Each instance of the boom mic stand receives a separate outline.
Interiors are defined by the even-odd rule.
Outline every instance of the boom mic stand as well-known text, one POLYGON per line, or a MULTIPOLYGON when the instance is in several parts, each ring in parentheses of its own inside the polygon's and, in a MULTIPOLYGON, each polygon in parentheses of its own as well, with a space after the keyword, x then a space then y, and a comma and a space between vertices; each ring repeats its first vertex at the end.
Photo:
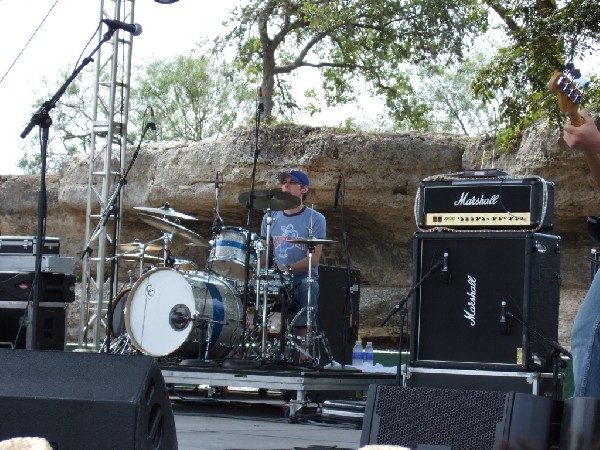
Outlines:
POLYGON ((444 260, 440 260, 433 265, 428 271, 419 281, 416 285, 414 285, 401 301, 393 307, 379 325, 380 327, 385 325, 396 312, 401 312, 400 338, 399 339, 399 356, 397 370, 397 381, 400 386, 402 377, 401 376, 402 349, 403 335, 404 321, 406 314, 404 306, 408 300, 412 295, 438 267, 442 266, 444 260))
MULTIPOLYGON (((241 340, 240 342, 241 348, 241 359, 244 359, 245 353, 245 338, 247 327, 247 311, 249 292, 249 286, 251 243, 251 228, 253 220, 255 181, 257 166, 257 161, 260 154, 259 141, 260 126, 261 120, 261 115, 264 110, 264 105, 262 101, 262 88, 258 89, 259 98, 256 114, 255 139, 255 148, 253 162, 253 167, 251 177, 250 195, 246 206, 248 210, 247 223, 246 246, 244 269, 244 285, 241 340)), ((258 299, 258 291, 257 296, 258 299)))
MULTIPOLYGON (((82 255, 83 258, 86 254, 91 254, 91 243, 98 235, 102 228, 106 227, 110 215, 114 215, 113 241, 111 258, 110 279, 114 280, 116 269, 116 243, 117 225, 120 218, 119 212, 120 212, 118 204, 123 186, 127 184, 127 177, 133 166, 139 154, 141 144, 147 132, 151 127, 149 122, 145 126, 135 151, 127 168, 121 177, 104 211, 102 212, 96 229, 90 238, 82 255)), ((104 351, 110 352, 110 343, 113 321, 113 312, 112 301, 114 293, 113 288, 115 284, 111 282, 109 288, 109 299, 107 307, 107 323, 106 328, 107 334, 104 346, 104 351)))
MULTIPOLYGON (((347 233, 344 210, 344 201, 345 179, 340 173, 340 178, 343 182, 342 189, 338 192, 336 191, 334 202, 334 212, 339 199, 341 211, 342 244, 344 250, 346 281, 345 292, 344 313, 343 311, 344 322, 342 348, 342 358, 345 358, 347 346, 347 337, 348 329, 354 330, 358 330, 358 311, 355 311, 351 295, 351 284, 350 261, 348 247, 348 233, 347 233)), ((342 359, 342 366, 345 366, 344 359, 342 359)))
POLYGON ((553 365, 553 400, 559 400, 557 391, 558 385, 558 380, 559 366, 565 368, 564 362, 561 361, 560 356, 561 354, 566 356, 572 360, 572 356, 570 352, 551 339, 550 339, 538 331, 528 323, 523 320, 522 318, 508 310, 506 310, 506 316, 514 319, 528 330, 532 334, 547 344, 553 349, 551 357, 553 365))
POLYGON ((41 167, 40 174, 40 189, 38 201, 38 222, 36 240, 35 268, 31 325, 31 341, 27 345, 27 349, 37 349, 37 324, 39 308, 41 285, 41 262, 45 236, 44 232, 47 209, 46 174, 47 153, 49 137, 49 129, 52 124, 52 120, 49 114, 66 91, 68 87, 80 73, 86 65, 93 61, 92 57, 104 43, 111 39, 116 29, 109 28, 99 43, 72 73, 51 99, 43 103, 20 135, 23 140, 36 125, 40 128, 41 167))

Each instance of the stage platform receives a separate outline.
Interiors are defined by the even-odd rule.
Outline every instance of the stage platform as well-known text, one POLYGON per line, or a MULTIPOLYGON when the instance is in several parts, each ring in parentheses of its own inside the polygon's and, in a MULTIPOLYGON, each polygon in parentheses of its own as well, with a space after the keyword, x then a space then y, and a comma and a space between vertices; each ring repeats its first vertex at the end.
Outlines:
MULTIPOLYGON (((334 399, 348 399, 352 397, 357 400, 363 400, 370 384, 385 385, 398 385, 396 373, 386 372, 363 372, 349 366, 344 367, 320 368, 309 368, 298 366, 280 366, 274 365, 250 368, 246 367, 198 367, 186 365, 164 364, 158 363, 162 373, 168 387, 175 388, 179 386, 208 386, 214 388, 226 387, 231 388, 250 388, 262 390, 279 390, 283 392, 293 393, 288 404, 290 417, 294 416, 300 409, 312 402, 334 399)), ((240 361, 241 365, 250 361, 240 361)))

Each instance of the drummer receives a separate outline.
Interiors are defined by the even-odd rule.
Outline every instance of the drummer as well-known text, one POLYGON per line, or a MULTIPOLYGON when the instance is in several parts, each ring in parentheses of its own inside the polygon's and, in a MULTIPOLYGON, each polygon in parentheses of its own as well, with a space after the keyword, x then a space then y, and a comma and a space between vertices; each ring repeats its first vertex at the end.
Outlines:
MULTIPOLYGON (((308 195, 309 187, 309 178, 305 173, 299 170, 293 169, 279 173, 278 178, 282 191, 299 198, 300 204, 294 208, 281 211, 273 211, 272 216, 271 232, 272 238, 272 253, 274 262, 277 268, 293 274, 293 296, 299 310, 307 306, 308 288, 307 280, 309 261, 306 245, 287 242, 288 239, 313 237, 323 240, 326 236, 326 219, 322 214, 304 204, 308 195)), ((323 245, 319 244, 315 246, 312 258, 312 273, 313 279, 311 297, 312 307, 318 306, 319 289, 318 278, 318 267, 323 245)), ((306 311, 294 324, 297 328, 298 334, 303 337, 306 335, 306 311)), ((265 214, 262 221, 261 230, 261 236, 264 240, 267 235, 267 223, 265 214)), ((316 312, 312 317, 316 317, 316 312)))

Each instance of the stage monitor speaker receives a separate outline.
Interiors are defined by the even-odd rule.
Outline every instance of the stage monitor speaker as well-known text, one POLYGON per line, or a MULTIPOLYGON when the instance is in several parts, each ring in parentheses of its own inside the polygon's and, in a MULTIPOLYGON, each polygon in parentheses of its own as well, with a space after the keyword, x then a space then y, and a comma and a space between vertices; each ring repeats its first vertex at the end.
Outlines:
POLYGON ((470 368, 474 369, 551 371, 552 348, 534 333, 530 332, 514 319, 508 318, 508 329, 501 324, 502 302, 506 302, 505 309, 523 320, 544 337, 557 342, 560 277, 560 237, 538 233, 498 232, 415 233, 413 243, 413 284, 422 283, 415 293, 412 314, 410 361, 415 367, 470 368))
POLYGON ((360 270, 350 269, 350 304, 346 305, 347 272, 345 268, 319 265, 319 300, 317 317, 320 330, 324 331, 331 348, 334 360, 341 364, 351 364, 352 358, 352 349, 358 337, 359 317, 360 282, 360 270), (346 307, 346 316, 343 315, 346 307))
POLYGON ((177 441, 173 413, 163 377, 155 361, 149 356, 118 355, 110 354, 1 349, 0 357, 0 441, 17 437, 39 437, 47 439, 55 449, 63 450, 124 449, 177 449, 177 441))
POLYGON ((360 445, 395 445, 416 449, 456 450, 465 449, 518 448, 547 450, 551 442, 551 428, 554 403, 552 399, 522 393, 490 391, 441 389, 435 388, 407 388, 396 386, 383 386, 371 385, 369 388, 360 445))
POLYGON ((590 450, 600 448, 600 398, 584 397, 574 397, 564 401, 561 430, 560 435, 560 444, 559 448, 562 450, 590 450))

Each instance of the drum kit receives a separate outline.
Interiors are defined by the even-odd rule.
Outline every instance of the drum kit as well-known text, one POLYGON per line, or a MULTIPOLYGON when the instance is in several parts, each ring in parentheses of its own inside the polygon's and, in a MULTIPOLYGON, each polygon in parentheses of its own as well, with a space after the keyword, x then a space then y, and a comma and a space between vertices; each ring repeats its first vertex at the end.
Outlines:
MULTIPOLYGON (((290 363, 296 362, 299 355, 305 355, 303 359, 316 365, 323 361, 321 349, 325 350, 328 361, 332 360, 330 348, 324 333, 319 332, 315 324, 316 311, 309 294, 307 311, 300 310, 288 324, 286 317, 292 305, 292 274, 263 263, 270 260, 270 223, 271 211, 289 209, 299 205, 299 199, 282 191, 254 191, 253 208, 263 210, 267 216, 267 238, 264 242, 259 236, 244 228, 219 225, 213 227, 213 239, 209 241, 180 223, 185 220, 196 221, 195 217, 173 210, 168 203, 159 208, 137 207, 139 220, 161 232, 161 237, 149 242, 135 241, 117 245, 116 259, 139 262, 139 272, 128 271, 129 281, 111 302, 112 311, 110 351, 114 353, 136 354, 141 353, 155 357, 175 359, 190 365, 203 365, 235 358, 260 361, 290 363), (174 258, 170 248, 173 238, 179 238, 190 245, 211 250, 204 270, 199 270, 195 262, 174 258), (307 331, 303 341, 294 333, 293 324, 302 312, 307 314, 307 331), (281 325, 278 333, 269 333, 274 315, 281 312, 281 325), (251 311, 247 321, 245 311, 251 311)), ((293 239, 294 244, 306 244, 310 267, 315 246, 335 242, 310 236, 309 238, 293 239)), ((241 204, 248 204, 250 193, 239 195, 241 204)), ((314 280, 310 274, 307 280, 310 288, 314 280)))

